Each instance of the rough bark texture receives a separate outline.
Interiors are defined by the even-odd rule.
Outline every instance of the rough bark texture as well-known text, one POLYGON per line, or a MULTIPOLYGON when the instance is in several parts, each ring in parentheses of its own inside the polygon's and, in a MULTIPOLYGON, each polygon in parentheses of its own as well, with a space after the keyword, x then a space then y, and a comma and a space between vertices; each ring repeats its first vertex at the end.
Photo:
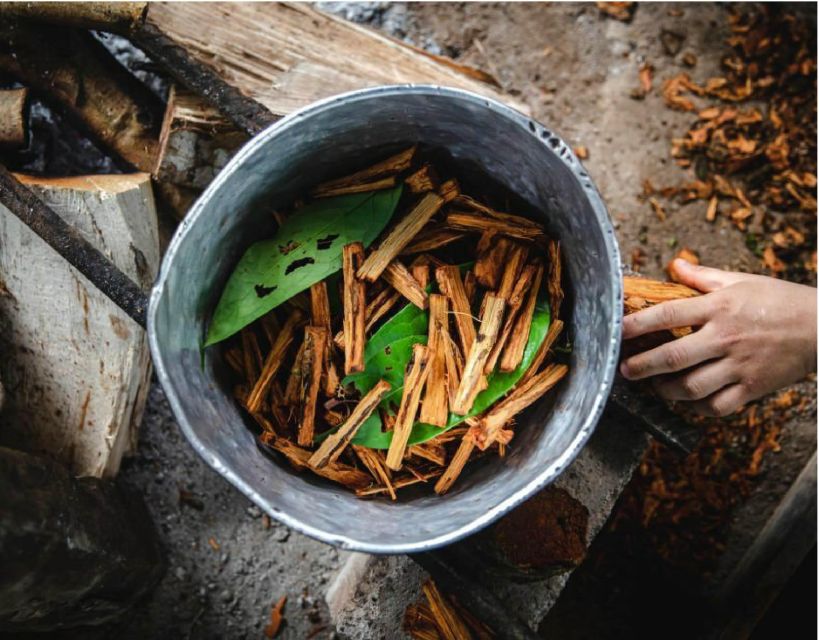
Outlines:
POLYGON ((126 493, 112 483, 90 478, 77 479, 62 465, 22 452, 0 447, 0 491, 3 505, 0 523, 0 632, 46 631, 106 622, 119 616, 153 588, 163 574, 163 560, 151 519, 142 502, 135 495, 126 493))
POLYGON ((26 110, 28 90, 27 88, 0 90, 0 148, 17 148, 25 145, 27 134, 26 110))

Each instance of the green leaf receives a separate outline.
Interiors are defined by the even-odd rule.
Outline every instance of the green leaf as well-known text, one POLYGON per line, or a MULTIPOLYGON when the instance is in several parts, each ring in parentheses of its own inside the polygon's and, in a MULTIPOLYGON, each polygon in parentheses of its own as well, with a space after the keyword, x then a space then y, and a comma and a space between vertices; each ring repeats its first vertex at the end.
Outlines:
POLYGON ((360 240, 367 247, 386 226, 393 214, 401 194, 401 185, 395 189, 347 195, 314 201, 286 220, 273 238, 255 243, 246 251, 228 280, 212 318, 205 346, 211 345, 227 338, 288 299, 341 269, 343 245, 360 240))
MULTIPOLYGON (((344 384, 353 383, 363 395, 381 378, 386 379, 394 386, 387 398, 394 404, 398 404, 403 390, 403 375, 410 358, 413 343, 426 343, 428 314, 409 304, 382 326, 370 340, 365 350, 365 371, 345 377, 344 384), (391 346, 389 354, 383 349, 391 346)), ((465 418, 483 412, 505 395, 517 382, 529 367, 548 331, 550 323, 550 311, 546 297, 542 292, 537 301, 529 336, 521 363, 515 371, 507 373, 496 371, 489 376, 487 389, 479 393, 468 416, 450 415, 447 427, 441 428, 422 423, 415 423, 408 444, 417 444, 433 438, 462 422, 465 418)), ((353 444, 379 449, 386 449, 390 445, 392 433, 383 431, 379 414, 374 413, 359 429, 353 440, 353 444)))

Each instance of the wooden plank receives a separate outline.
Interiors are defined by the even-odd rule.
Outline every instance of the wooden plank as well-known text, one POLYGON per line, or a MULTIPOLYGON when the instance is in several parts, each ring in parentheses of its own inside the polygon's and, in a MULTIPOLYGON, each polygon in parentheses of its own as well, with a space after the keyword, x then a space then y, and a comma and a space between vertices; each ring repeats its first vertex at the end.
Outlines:
MULTIPOLYGON (((117 472, 122 456, 133 449, 150 379, 150 357, 145 331, 6 208, 0 205, 0 271, 3 281, 3 293, 0 297, 0 350, 4 355, 0 366, 7 393, 5 410, 0 415, 0 445, 41 452, 66 464, 78 476, 111 476, 117 472)), ((147 291, 156 276, 160 257, 157 224, 149 176, 145 173, 48 179, 16 176, 129 277, 147 291)))

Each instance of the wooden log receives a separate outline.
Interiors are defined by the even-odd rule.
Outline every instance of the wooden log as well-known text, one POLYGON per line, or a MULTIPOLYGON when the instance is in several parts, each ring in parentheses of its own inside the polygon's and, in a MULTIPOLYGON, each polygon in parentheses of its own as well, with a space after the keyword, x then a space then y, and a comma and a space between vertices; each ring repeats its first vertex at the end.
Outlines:
POLYGON ((336 461, 362 425, 376 409, 384 395, 391 389, 391 385, 382 379, 365 394, 355 407, 346 422, 334 433, 327 437, 316 452, 309 459, 309 465, 314 468, 320 468, 336 461))
POLYGON ((480 390, 485 364, 497 339, 503 315, 505 303, 502 298, 488 294, 485 298, 485 309, 481 316, 481 324, 476 337, 468 354, 463 373, 454 404, 451 409, 454 413, 465 415, 471 410, 475 397, 480 390))
POLYGON ((21 88, 0 90, 0 147, 7 149, 19 148, 25 146, 28 136, 28 123, 27 102, 28 88, 21 88))
POLYGON ((343 315, 345 364, 345 374, 362 371, 364 367, 364 350, 366 338, 365 332, 366 310, 366 286, 364 281, 357 276, 364 259, 364 249, 360 241, 346 245, 343 249, 343 315))
POLYGON ((28 637, 33 632, 56 632, 52 636, 82 636, 83 632, 67 633, 65 628, 108 623, 119 617, 151 591, 164 574, 163 553, 148 512, 139 496, 114 483, 92 478, 77 479, 64 466, 46 458, 0 447, 0 486, 3 492, 0 526, 0 626, 8 637, 28 637))
POLYGON ((386 463, 388 468, 395 470, 400 470, 411 431, 417 414, 420 398, 429 370, 428 363, 429 355, 426 345, 414 344, 413 351, 404 379, 404 386, 401 400, 394 424, 393 435, 388 451, 386 463))
POLYGON ((559 318, 560 310, 564 296, 562 285, 562 265, 560 245, 559 241, 551 239, 548 243, 548 258, 549 262, 547 283, 547 287, 550 299, 551 314, 553 318, 559 318))
MULTIPOLYGON (((6 295, 0 296, 0 316, 4 327, 0 334, 0 351, 5 355, 0 365, 8 396, 5 410, 0 415, 0 445, 41 452, 66 464, 77 476, 114 476, 123 456, 134 448, 150 379, 150 356, 145 331, 6 208, 0 205, 0 264, 6 295)), ((159 244, 156 217, 148 174, 129 174, 47 179, 19 175, 15 176, 97 249, 104 252, 123 274, 147 290, 153 282, 159 265, 159 244)))
POLYGON ((443 198, 445 203, 451 203, 460 193, 460 185, 456 179, 449 179, 440 186, 438 193, 443 198))
POLYGON ((127 33, 141 26, 144 21, 148 8, 148 2, 0 2, 0 17, 6 20, 19 18, 52 23, 65 26, 123 33, 127 33))
MULTIPOLYGON (((457 87, 509 102, 491 86, 467 76, 462 71, 420 54, 408 45, 369 29, 316 10, 304 4, 286 3, 267 4, 217 3, 206 5, 168 2, 151 4, 145 26, 136 36, 138 43, 156 60, 168 66, 190 88, 214 101, 222 99, 225 93, 201 77, 205 71, 241 92, 238 96, 250 97, 256 107, 263 105, 267 114, 280 117, 317 100, 351 90, 372 86, 408 83, 421 83, 457 87)), ((258 132, 236 122, 240 120, 253 121, 252 104, 226 102, 215 106, 248 133, 258 132)))
POLYGON ((0 69, 16 78, 33 90, 43 94, 58 104, 62 110, 105 149, 124 161, 130 167, 149 173, 154 168, 163 109, 161 102, 150 90, 131 74, 90 34, 60 27, 19 23, 10 20, 0 25, 0 34, 4 39, 4 46, 0 54, 0 69))
POLYGON ((153 175, 158 181, 200 191, 206 187, 248 137, 214 108, 190 91, 173 84, 169 92, 160 135, 155 164, 152 168, 153 175))
POLYGON ((427 193, 418 202, 387 234, 376 249, 372 251, 357 272, 359 278, 373 282, 380 276, 388 266, 413 239, 421 229, 440 208, 443 204, 443 199, 435 193, 427 193))

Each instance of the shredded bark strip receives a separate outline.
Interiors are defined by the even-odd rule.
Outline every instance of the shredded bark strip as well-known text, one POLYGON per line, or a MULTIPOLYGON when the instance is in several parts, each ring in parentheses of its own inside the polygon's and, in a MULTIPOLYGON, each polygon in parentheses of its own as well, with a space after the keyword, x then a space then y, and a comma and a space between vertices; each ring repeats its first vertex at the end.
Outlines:
POLYGON ((448 323, 448 311, 447 298, 439 294, 431 294, 430 303, 428 338, 428 348, 430 353, 425 393, 420 414, 420 421, 434 426, 443 427, 447 424, 449 414, 448 409, 448 397, 446 379, 446 356, 444 344, 445 337, 443 326, 448 323))
POLYGON ((278 335, 265 361, 261 374, 249 395, 247 401, 247 408, 250 413, 258 412, 262 405, 266 393, 284 359, 284 355, 294 338, 296 329, 303 321, 303 316, 300 311, 295 311, 290 317, 278 335))
POLYGON ((410 168, 417 147, 414 146, 368 168, 344 177, 322 183, 315 188, 311 193, 314 197, 323 197, 329 192, 337 191, 338 189, 372 182, 385 176, 394 176, 410 168))
POLYGON ((405 374, 403 393, 393 429, 393 436, 388 452, 386 464, 391 469, 400 471, 406 447, 418 409, 421 393, 429 371, 428 363, 429 357, 427 346, 416 344, 405 374))
POLYGON ((343 248, 343 275, 344 289, 343 294, 344 316, 344 336, 345 374, 362 371, 364 367, 366 297, 365 283, 356 274, 364 258, 364 249, 362 243, 352 243, 343 248))
POLYGON ((423 287, 408 269, 399 260, 393 260, 382 274, 383 279, 410 302, 421 309, 426 309, 428 306, 428 296, 423 287))

